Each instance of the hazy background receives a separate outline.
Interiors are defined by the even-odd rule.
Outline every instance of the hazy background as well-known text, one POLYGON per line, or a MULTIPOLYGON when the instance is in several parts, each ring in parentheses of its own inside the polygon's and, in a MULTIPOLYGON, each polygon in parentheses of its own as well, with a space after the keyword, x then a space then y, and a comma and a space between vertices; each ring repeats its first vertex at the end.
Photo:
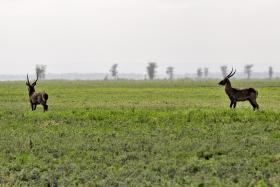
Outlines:
POLYGON ((280 71, 280 0, 274 0, 143 0, 0 0, 0 74, 19 74, 34 73, 35 64, 47 64, 47 73, 101 73, 108 72, 113 63, 119 63, 119 72, 145 74, 147 63, 154 60, 159 65, 158 72, 165 73, 167 66, 174 66, 176 74, 195 73, 198 67, 209 67, 210 72, 220 72, 219 66, 224 65, 236 67, 242 72, 245 64, 255 64, 253 71, 268 72, 268 66, 273 66, 275 71, 280 71))

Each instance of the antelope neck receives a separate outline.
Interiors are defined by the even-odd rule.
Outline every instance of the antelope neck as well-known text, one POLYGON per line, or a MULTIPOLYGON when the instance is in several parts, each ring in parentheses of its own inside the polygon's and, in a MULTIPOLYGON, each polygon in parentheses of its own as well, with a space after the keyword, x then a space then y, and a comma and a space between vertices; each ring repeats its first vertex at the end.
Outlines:
POLYGON ((228 80, 225 87, 225 91, 228 92, 232 90, 231 84, 229 80, 228 80))
POLYGON ((31 96, 35 93, 35 89, 31 90, 29 90, 29 96, 31 96))

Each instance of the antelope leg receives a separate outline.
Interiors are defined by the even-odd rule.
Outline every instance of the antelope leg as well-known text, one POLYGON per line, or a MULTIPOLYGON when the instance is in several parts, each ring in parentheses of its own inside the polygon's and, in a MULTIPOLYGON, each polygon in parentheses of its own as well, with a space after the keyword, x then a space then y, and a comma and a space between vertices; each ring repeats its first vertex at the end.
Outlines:
POLYGON ((235 102, 231 101, 230 106, 231 109, 232 107, 234 103, 235 102))
POLYGON ((234 108, 236 108, 237 103, 238 102, 234 101, 234 108))

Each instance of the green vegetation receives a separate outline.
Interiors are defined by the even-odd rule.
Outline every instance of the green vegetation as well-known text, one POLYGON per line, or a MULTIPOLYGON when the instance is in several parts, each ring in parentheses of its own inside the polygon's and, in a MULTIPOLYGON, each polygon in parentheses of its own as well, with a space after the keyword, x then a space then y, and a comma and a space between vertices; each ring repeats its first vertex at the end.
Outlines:
POLYGON ((280 114, 279 110, 280 90, 280 81, 259 80, 249 81, 232 80, 233 87, 255 87, 259 92, 258 100, 261 110, 254 112, 248 102, 238 104, 235 110, 229 110, 229 101, 222 87, 217 86, 218 80, 193 82, 189 80, 181 81, 39 81, 37 91, 46 90, 49 95, 49 112, 43 113, 42 106, 38 106, 36 111, 32 113, 29 105, 26 87, 24 82, 0 82, 0 184, 11 186, 45 186, 49 185, 70 186, 78 185, 83 186, 277 186, 280 182, 280 114))

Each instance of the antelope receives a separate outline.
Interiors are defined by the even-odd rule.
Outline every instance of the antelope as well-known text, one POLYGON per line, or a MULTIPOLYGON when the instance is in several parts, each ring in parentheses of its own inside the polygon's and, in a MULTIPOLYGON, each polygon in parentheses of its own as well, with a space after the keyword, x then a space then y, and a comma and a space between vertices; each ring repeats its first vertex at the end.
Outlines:
POLYGON ((225 86, 225 91, 229 98, 231 102, 230 104, 230 108, 234 107, 235 109, 236 107, 237 102, 241 101, 245 101, 248 100, 252 106, 254 110, 257 109, 259 109, 259 106, 256 100, 258 95, 258 90, 257 92, 254 88, 240 89, 232 88, 231 83, 229 79, 236 73, 236 69, 233 73, 233 69, 232 69, 229 75, 226 76, 223 80, 219 82, 219 85, 225 86))
POLYGON ((35 92, 35 87, 38 80, 38 73, 36 79, 31 85, 29 79, 28 75, 27 73, 27 78, 26 85, 28 86, 29 98, 30 103, 32 111, 36 110, 37 105, 43 105, 44 112, 48 110, 47 99, 48 101, 48 94, 44 92, 35 92))

